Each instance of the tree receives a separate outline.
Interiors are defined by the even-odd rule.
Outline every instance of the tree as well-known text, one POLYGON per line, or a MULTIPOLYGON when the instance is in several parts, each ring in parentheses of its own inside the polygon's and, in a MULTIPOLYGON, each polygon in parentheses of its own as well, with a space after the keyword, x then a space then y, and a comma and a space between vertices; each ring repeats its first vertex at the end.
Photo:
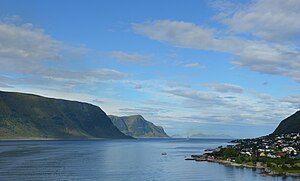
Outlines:
POLYGON ((226 148, 223 152, 224 156, 227 157, 235 157, 239 155, 239 151, 234 148, 226 148))

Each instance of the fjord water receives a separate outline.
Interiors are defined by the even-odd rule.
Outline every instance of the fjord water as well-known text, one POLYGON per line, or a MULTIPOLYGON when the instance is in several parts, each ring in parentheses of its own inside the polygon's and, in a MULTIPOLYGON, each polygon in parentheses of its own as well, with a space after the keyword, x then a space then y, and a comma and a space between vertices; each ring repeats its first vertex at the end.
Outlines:
POLYGON ((0 141, 0 180, 96 180, 145 181, 149 180, 170 181, 178 180, 213 181, 218 181, 222 180, 235 181, 286 180, 296 180, 296 178, 268 177, 259 175, 259 170, 246 169, 221 165, 214 163, 189 161, 183 160, 192 154, 196 154, 203 153, 204 149, 211 148, 226 144, 229 140, 217 139, 138 139, 134 140, 102 140, 78 141, 0 141), (161 155, 165 152, 168 155, 161 155))

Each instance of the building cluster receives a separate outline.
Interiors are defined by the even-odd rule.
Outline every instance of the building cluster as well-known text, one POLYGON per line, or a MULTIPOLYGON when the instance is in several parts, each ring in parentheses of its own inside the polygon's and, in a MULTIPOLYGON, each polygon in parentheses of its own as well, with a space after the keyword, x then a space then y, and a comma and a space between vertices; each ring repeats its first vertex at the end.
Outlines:
POLYGON ((250 139, 246 139, 238 140, 234 141, 238 144, 232 146, 241 152, 242 155, 255 156, 267 157, 272 158, 291 158, 300 159, 300 134, 298 133, 290 133, 288 134, 284 134, 276 136, 260 137, 261 138, 250 139))

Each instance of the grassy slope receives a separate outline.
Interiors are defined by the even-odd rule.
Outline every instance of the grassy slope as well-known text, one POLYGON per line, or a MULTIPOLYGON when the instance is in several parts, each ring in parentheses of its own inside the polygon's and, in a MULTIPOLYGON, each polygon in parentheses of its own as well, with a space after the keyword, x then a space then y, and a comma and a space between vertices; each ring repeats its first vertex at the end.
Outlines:
POLYGON ((3 92, 0 91, 0 139, 7 139, 30 138, 64 138, 68 139, 87 138, 128 138, 115 127, 105 113, 98 107, 85 103, 56 99, 46 98, 39 96, 27 94, 3 92))

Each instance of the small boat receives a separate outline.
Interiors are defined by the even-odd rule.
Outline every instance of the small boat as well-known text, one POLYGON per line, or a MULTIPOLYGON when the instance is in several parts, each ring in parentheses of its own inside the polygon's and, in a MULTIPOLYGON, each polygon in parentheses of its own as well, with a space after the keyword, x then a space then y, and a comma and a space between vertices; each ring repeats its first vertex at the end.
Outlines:
POLYGON ((168 155, 166 154, 168 153, 165 152, 161 153, 161 155, 168 155))

